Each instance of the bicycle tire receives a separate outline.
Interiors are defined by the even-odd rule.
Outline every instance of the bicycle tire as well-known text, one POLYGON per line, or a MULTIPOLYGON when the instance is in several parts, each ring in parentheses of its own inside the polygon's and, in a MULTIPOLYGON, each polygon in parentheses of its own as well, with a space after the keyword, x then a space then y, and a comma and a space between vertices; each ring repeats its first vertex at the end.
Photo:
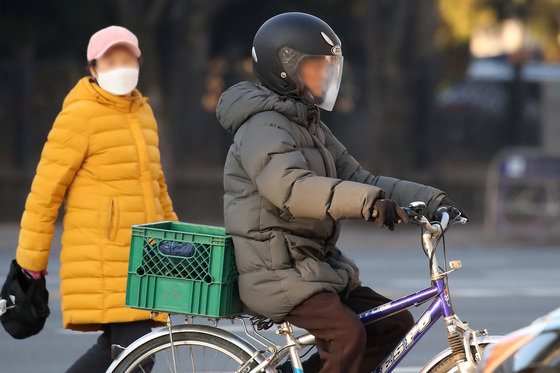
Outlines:
MULTIPOLYGON (((452 373, 459 372, 455 364, 456 363, 452 356, 449 356, 441 361, 426 373, 452 373)), ((479 345, 483 353, 484 349, 491 343, 484 343, 479 345)), ((472 351, 473 349, 473 354, 477 351, 471 346, 472 351)))
MULTIPOLYGON (((188 346, 192 356, 192 346, 204 347, 214 350, 230 358, 234 363, 220 370, 213 369, 209 370, 204 366, 202 371, 222 372, 231 372, 237 370, 252 357, 233 343, 219 337, 202 333, 183 331, 173 333, 173 344, 175 348, 183 346, 188 346), (237 366, 233 370, 232 366, 237 366)), ((111 373, 148 373, 171 372, 175 373, 173 366, 169 366, 169 370, 161 370, 156 366, 150 368, 145 365, 158 364, 158 357, 154 358, 155 354, 168 350, 167 354, 171 355, 170 349, 171 345, 169 335, 163 335, 139 346, 121 361, 111 373), (154 371, 154 367, 158 369, 154 371)), ((197 372, 197 366, 200 362, 200 359, 196 363, 192 361, 192 365, 187 369, 178 369, 177 372, 197 372)), ((247 365, 247 372, 256 366, 257 362, 253 362, 247 365)), ((175 352, 176 357, 179 357, 180 352, 175 352)), ((161 364, 163 369, 165 364, 161 364)))

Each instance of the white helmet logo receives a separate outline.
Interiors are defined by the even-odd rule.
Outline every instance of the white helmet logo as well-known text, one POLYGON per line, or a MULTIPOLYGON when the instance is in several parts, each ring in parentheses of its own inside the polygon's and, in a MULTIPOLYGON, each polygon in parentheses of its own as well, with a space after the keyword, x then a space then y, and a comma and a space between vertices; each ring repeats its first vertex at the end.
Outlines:
POLYGON ((325 41, 330 45, 334 47, 335 45, 333 41, 323 32, 321 32, 321 34, 325 41))
POLYGON ((252 50, 252 56, 255 62, 258 62, 258 59, 256 53, 255 47, 253 45, 252 50))

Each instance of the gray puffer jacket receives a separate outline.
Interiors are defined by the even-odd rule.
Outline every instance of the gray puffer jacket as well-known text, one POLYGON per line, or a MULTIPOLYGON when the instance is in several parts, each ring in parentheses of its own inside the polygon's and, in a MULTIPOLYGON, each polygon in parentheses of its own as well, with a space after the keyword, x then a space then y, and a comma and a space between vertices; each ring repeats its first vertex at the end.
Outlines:
POLYGON ((431 187, 387 177, 374 176, 362 168, 330 131, 318 118, 318 109, 293 99, 280 96, 263 86, 247 82, 242 82, 224 91, 217 108, 217 118, 225 129, 235 134, 224 168, 224 209, 226 230, 233 238, 239 275, 239 287, 241 299, 250 310, 276 321, 282 321, 293 308, 314 294, 322 291, 339 292, 351 290, 360 284, 358 268, 336 248, 340 219, 370 219, 374 201, 379 198, 389 198, 404 206, 417 199, 428 203, 428 213, 433 213, 444 196, 443 192, 431 187))

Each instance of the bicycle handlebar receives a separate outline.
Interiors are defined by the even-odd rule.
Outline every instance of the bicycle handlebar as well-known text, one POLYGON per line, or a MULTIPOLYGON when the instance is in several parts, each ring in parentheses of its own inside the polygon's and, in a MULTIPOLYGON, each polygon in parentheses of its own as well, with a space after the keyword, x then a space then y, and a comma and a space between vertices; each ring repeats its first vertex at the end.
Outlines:
POLYGON ((440 220, 435 222, 431 223, 425 215, 417 210, 411 207, 403 207, 403 209, 408 215, 410 219, 411 223, 423 226, 427 231, 433 235, 437 236, 443 232, 447 229, 450 223, 452 224, 456 223, 465 224, 468 220, 459 214, 453 217, 451 217, 449 209, 445 209, 440 212, 441 216, 440 220))
POLYGON ((430 260, 430 268, 432 280, 445 276, 446 272, 442 272, 435 255, 435 251, 440 238, 449 226, 458 223, 465 224, 468 220, 461 216, 461 212, 456 208, 445 206, 439 208, 435 216, 440 219, 432 222, 425 216, 426 206, 425 202, 413 202, 407 207, 402 209, 408 214, 411 223, 422 226, 424 229, 421 240, 423 249, 430 260))

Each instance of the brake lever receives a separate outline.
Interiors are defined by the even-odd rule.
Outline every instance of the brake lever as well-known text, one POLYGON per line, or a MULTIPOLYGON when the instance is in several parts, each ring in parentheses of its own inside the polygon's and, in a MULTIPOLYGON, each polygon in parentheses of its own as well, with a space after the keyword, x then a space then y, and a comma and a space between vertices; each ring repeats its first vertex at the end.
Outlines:
POLYGON ((409 218, 409 223, 416 225, 423 226, 428 222, 429 224, 429 221, 418 211, 412 208, 408 207, 401 207, 407 214, 409 218))
POLYGON ((425 225, 425 221, 424 220, 423 221, 421 216, 417 217, 410 218, 410 223, 416 225, 420 226, 424 226, 425 225))
MULTIPOLYGON (((407 207, 401 207, 407 214, 412 224, 425 226, 427 223, 431 225, 441 225, 441 218, 443 217, 443 213, 447 213, 449 215, 456 213, 457 215, 453 218, 450 217, 447 227, 456 224, 465 224, 468 222, 468 218, 461 217, 461 214, 459 210, 452 206, 445 206, 445 208, 440 207, 439 214, 441 215, 439 219, 432 222, 427 219, 420 211, 421 206, 420 205, 415 208, 407 207)), ((410 205, 413 206, 413 204, 410 205)))
POLYGON ((414 219, 420 218, 421 216, 418 212, 413 209, 412 209, 408 207, 401 207, 406 213, 411 220, 414 219))
POLYGON ((464 217, 458 216, 455 220, 453 224, 465 224, 470 220, 464 217))
POLYGON ((434 215, 435 220, 440 222, 443 215, 443 213, 447 213, 450 217, 450 224, 451 224, 457 221, 461 215, 461 211, 457 208, 453 206, 439 206, 434 215))

